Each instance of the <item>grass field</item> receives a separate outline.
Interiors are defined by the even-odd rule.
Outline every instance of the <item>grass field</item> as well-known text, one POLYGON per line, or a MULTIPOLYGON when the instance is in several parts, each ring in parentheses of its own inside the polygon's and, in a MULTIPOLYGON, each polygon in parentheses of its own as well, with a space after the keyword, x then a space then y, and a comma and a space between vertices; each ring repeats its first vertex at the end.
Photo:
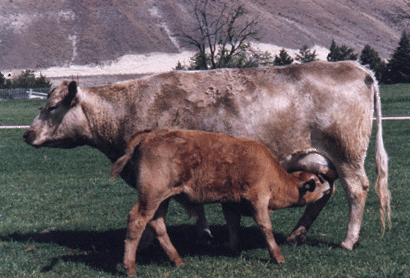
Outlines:
MULTIPOLYGON (((35 149, 25 144, 21 138, 24 130, 0 130, 0 277, 122 277, 126 275, 121 266, 127 214, 137 199, 137 193, 121 180, 110 181, 108 177, 109 161, 99 152, 89 147, 82 147, 69 150, 51 149, 35 149)), ((309 232, 306 243, 298 247, 286 246, 283 242, 303 212, 303 208, 280 210, 271 215, 275 236, 287 261, 284 265, 269 264, 269 255, 262 238, 252 219, 244 217, 242 221, 241 238, 244 250, 240 258, 230 257, 226 244, 227 232, 219 205, 210 205, 205 208, 215 239, 213 245, 199 247, 194 245, 194 222, 188 219, 180 206, 171 202, 168 218, 168 228, 171 239, 185 262, 184 267, 172 267, 158 245, 137 255, 137 276, 143 277, 410 277, 410 192, 407 181, 410 174, 410 121, 383 121, 385 145, 390 158, 390 171, 389 184, 392 195, 392 227, 383 238, 379 239, 381 232, 378 208, 378 199, 373 186, 375 179, 374 146, 372 139, 366 163, 367 171, 372 185, 366 205, 360 241, 352 251, 340 250, 337 245, 343 240, 347 224, 348 208, 343 189, 337 184, 335 193, 309 232)), ((29 124, 44 101, 1 101, 0 106, 0 125, 29 124)), ((381 87, 384 115, 410 115, 410 85, 393 85, 381 87)))

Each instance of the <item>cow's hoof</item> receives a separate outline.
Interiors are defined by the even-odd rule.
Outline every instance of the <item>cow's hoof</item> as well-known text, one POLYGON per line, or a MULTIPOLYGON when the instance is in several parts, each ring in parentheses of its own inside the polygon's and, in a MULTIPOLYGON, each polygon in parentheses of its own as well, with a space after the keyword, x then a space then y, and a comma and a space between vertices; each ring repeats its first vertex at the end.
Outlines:
POLYGON ((342 242, 340 246, 342 248, 346 250, 350 250, 349 251, 353 250, 353 244, 346 242, 342 242))

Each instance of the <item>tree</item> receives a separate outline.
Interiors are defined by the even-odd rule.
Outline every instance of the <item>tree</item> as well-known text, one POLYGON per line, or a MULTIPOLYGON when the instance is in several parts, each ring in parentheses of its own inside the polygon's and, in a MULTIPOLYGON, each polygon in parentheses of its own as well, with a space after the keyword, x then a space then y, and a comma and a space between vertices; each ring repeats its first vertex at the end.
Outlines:
POLYGON ((5 88, 5 85, 6 79, 2 73, 0 71, 0 89, 3 88, 5 88))
POLYGON ((229 63, 224 66, 231 68, 248 68, 252 67, 265 66, 273 64, 273 60, 270 53, 267 51, 263 52, 252 48, 249 43, 244 43, 233 56, 229 63))
POLYGON ((49 80, 44 76, 40 73, 40 76, 35 79, 35 88, 50 88, 52 85, 50 81, 51 80, 49 80))
POLYGON ((339 46, 336 44, 334 40, 333 39, 330 48, 330 52, 327 57, 327 60, 331 62, 341 61, 348 60, 357 60, 358 54, 353 53, 355 49, 350 48, 345 45, 339 46))
POLYGON ((178 62, 175 68, 172 69, 177 70, 186 70, 186 66, 185 65, 181 65, 183 64, 178 60, 178 62))
POLYGON ((382 61, 377 52, 369 45, 365 45, 361 53, 359 60, 362 65, 368 65, 370 69, 374 71, 376 77, 379 81, 383 81, 383 76, 385 72, 386 68, 386 63, 382 61))
POLYGON ((299 50, 299 54, 297 54, 296 59, 298 61, 305 63, 311 62, 316 60, 317 55, 315 49, 312 53, 311 51, 307 45, 305 45, 299 50))
POLYGON ((233 61, 241 55, 243 56, 243 51, 250 51, 250 47, 246 45, 249 39, 258 39, 257 18, 253 18, 249 19, 247 10, 241 5, 234 7, 229 5, 225 2, 221 2, 209 0, 193 0, 193 12, 196 22, 195 28, 188 33, 181 30, 175 35, 180 38, 185 45, 194 46, 197 50, 193 62, 189 69, 211 69, 227 67, 232 67, 233 61))
POLYGON ((276 55, 274 61, 274 65, 278 66, 282 66, 292 64, 294 60, 288 53, 285 49, 281 49, 279 53, 279 55, 276 55))
POLYGON ((24 70, 14 81, 13 79, 12 86, 14 88, 33 88, 37 87, 35 85, 36 82, 34 72, 30 70, 24 70))
MULTIPOLYGON (((25 70, 16 78, 12 80, 8 79, 5 79, 5 83, 3 80, 3 88, 47 88, 49 89, 52 85, 50 81, 44 76, 41 73, 40 76, 36 78, 33 70, 25 70)), ((1 84, 0 86, 1 89, 1 84)), ((1 83, 1 79, 0 82, 1 83)))
POLYGON ((410 83, 410 39, 407 33, 403 31, 401 38, 399 42, 399 46, 395 50, 392 56, 387 65, 386 75, 385 83, 410 83))

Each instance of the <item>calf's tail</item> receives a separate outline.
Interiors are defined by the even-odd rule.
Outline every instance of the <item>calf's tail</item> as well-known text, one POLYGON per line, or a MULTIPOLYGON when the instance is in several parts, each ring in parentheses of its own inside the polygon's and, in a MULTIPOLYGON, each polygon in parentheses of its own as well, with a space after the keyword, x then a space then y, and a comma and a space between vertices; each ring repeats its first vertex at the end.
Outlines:
POLYGON ((386 225, 385 222, 386 217, 390 228, 391 228, 391 205, 390 207, 391 196, 390 192, 388 188, 388 156, 385 149, 382 134, 382 120, 381 103, 379 89, 376 81, 373 85, 374 97, 374 102, 376 117, 377 132, 376 137, 376 150, 375 155, 377 174, 376 184, 375 185, 378 196, 380 200, 380 214, 382 226, 382 238, 384 234, 386 225))
POLYGON ((135 150, 139 145, 141 143, 142 137, 138 135, 150 132, 150 130, 143 130, 145 131, 138 132, 133 135, 129 140, 125 154, 116 161, 113 165, 110 172, 110 177, 111 179, 115 179, 122 171, 125 166, 131 158, 133 155, 135 150))

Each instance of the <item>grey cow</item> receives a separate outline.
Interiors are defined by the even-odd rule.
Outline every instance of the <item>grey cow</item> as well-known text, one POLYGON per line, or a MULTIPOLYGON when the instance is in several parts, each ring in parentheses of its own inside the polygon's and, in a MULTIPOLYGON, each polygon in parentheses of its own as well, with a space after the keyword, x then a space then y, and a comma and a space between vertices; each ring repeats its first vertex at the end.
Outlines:
MULTIPOLYGON (((314 172, 318 169, 331 169, 331 177, 339 177, 349 202, 350 214, 346 236, 340 246, 350 250, 358 240, 369 183, 363 166, 371 133, 374 110, 376 115, 377 132, 376 141, 377 189, 381 204, 381 218, 384 229, 385 218, 390 216, 390 194, 387 183, 388 171, 388 161, 382 138, 380 97, 376 80, 370 71, 356 62, 336 62, 318 62, 282 67, 269 67, 246 69, 223 69, 211 71, 175 71, 126 82, 98 87, 81 88, 74 82, 64 82, 49 93, 47 102, 24 135, 24 140, 29 144, 36 147, 70 148, 82 145, 88 145, 101 151, 113 162, 124 154, 127 142, 132 134, 139 130, 162 128, 193 129, 223 133, 260 140, 276 155, 287 170, 301 170, 314 172)), ((329 193, 319 201, 309 205, 288 240, 296 243, 302 239, 330 197, 329 193)), ((135 184, 132 166, 126 165, 121 177, 130 185, 135 184)), ((199 218, 198 227, 208 229, 202 207, 196 208, 199 218)))

